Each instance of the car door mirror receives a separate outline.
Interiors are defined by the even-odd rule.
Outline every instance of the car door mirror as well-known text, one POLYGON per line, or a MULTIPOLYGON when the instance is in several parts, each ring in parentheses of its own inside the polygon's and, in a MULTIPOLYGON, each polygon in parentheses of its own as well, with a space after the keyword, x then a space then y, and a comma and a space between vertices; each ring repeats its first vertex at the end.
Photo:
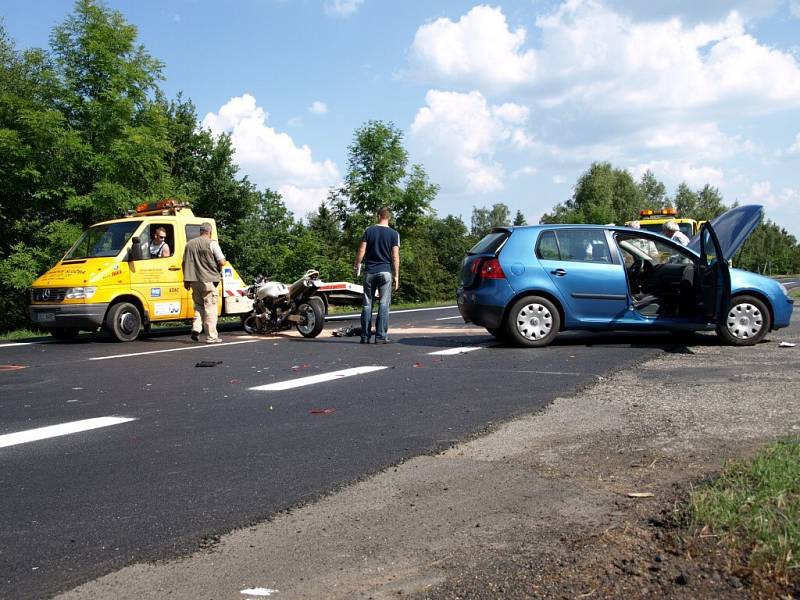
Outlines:
POLYGON ((131 239, 132 245, 129 251, 129 261, 135 261, 140 260, 143 258, 141 242, 140 237, 136 236, 131 239))

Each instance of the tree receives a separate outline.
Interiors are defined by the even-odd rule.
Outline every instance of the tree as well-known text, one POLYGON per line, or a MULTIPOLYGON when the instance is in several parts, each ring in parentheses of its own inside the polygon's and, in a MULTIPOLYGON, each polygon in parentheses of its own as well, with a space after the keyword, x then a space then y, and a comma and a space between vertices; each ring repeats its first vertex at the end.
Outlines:
POLYGON ((518 211, 517 209, 513 223, 514 226, 523 226, 527 225, 527 222, 524 216, 519 209, 518 211))
POLYGON ((402 132, 393 124, 380 121, 370 121, 355 131, 353 143, 348 147, 348 170, 343 188, 333 191, 330 200, 347 231, 359 232, 374 216, 381 207, 388 206, 393 212, 396 226, 401 230, 413 227, 420 218, 431 213, 431 203, 439 187, 430 183, 424 170, 420 165, 414 165, 407 172, 408 154, 402 143, 402 132))
POLYGON ((674 204, 677 211, 680 216, 688 218, 693 218, 689 215, 694 215, 696 212, 699 200, 697 194, 690 189, 686 182, 682 182, 678 187, 675 194, 674 204))
POLYGON ((666 194, 666 187, 662 182, 658 181, 652 171, 648 169, 642 176, 637 184, 642 198, 642 208, 657 210, 663 208, 670 207, 671 203, 666 194))
POLYGON ((471 222, 470 234, 476 238, 481 238, 491 230, 491 214, 489 210, 484 207, 481 208, 473 207, 471 222))
POLYGON ((564 203, 556 206, 552 213, 544 215, 541 220, 544 223, 623 223, 635 218, 639 213, 642 202, 642 193, 627 170, 614 169, 609 162, 594 163, 578 180, 572 198, 564 203))

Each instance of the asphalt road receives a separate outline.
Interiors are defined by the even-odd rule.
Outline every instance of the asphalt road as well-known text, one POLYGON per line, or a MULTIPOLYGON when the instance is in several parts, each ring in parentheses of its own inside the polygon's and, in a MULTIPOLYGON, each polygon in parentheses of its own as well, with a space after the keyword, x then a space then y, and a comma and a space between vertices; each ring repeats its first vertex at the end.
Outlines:
POLYGON ((329 331, 347 322, 330 322, 321 336, 310 341, 296 336, 248 337, 237 331, 223 332, 226 343, 210 346, 190 342, 186 330, 156 334, 125 345, 91 335, 72 343, 0 344, 0 598, 43 598, 131 563, 183 554, 212 543, 218 534, 265 519, 413 456, 436 451, 518 415, 536 411, 561 395, 659 352, 677 348, 670 334, 562 334, 550 348, 535 350, 506 347, 480 329, 463 325, 454 308, 393 313, 390 331, 397 343, 379 346, 358 344, 358 338, 333 338, 329 331), (113 416, 132 420, 55 437, 26 441, 21 437, 33 429, 113 416), (298 384, 303 378, 362 367, 384 368, 289 389, 251 389, 272 384, 298 384), (210 367, 197 367, 200 361, 220 362, 210 367))

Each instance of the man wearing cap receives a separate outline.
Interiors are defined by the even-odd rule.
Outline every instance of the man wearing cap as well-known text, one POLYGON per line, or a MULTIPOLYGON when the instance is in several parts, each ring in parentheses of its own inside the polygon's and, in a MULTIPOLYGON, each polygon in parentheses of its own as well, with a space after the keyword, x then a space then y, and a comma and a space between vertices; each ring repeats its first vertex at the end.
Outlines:
POLYGON ((678 243, 684 246, 688 244, 690 240, 684 233, 680 231, 680 227, 676 221, 672 220, 666 222, 662 225, 662 229, 665 236, 678 243))
POLYGON ((205 221, 200 227, 200 235, 190 240, 186 245, 183 266, 184 287, 191 290, 195 310, 191 333, 191 340, 198 341, 200 332, 204 327, 207 336, 206 343, 217 343, 221 341, 218 335, 217 329, 218 297, 217 286, 220 280, 220 270, 227 262, 217 242, 211 239, 212 225, 205 221))

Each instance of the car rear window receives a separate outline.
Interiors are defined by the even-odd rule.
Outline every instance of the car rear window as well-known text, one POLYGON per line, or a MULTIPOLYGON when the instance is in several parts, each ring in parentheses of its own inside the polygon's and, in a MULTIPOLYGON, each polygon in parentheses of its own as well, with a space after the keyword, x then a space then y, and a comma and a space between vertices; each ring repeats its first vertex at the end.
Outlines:
POLYGON ((468 252, 469 255, 484 254, 496 254, 505 241, 511 233, 507 231, 494 231, 485 236, 474 246, 468 252))

